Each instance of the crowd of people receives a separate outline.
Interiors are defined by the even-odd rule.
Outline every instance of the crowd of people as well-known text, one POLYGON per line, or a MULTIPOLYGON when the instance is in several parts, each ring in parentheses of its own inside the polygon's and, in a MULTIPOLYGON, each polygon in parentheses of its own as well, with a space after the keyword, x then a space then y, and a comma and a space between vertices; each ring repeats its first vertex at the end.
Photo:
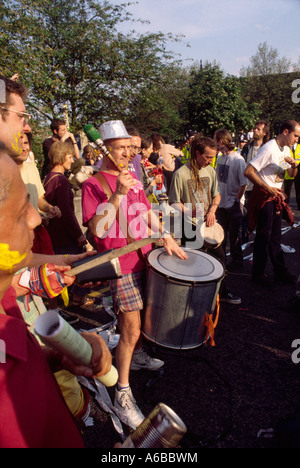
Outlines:
MULTIPOLYGON (((160 237, 167 255, 176 255, 183 262, 189 258, 184 230, 180 242, 167 230, 154 205, 164 200, 185 219, 194 220, 195 231, 200 218, 209 227, 219 224, 224 232, 224 240, 215 247, 198 247, 217 258, 227 270, 241 271, 243 264, 242 244, 255 229, 252 281, 261 287, 272 284, 265 274, 267 259, 271 261, 274 271, 274 280, 285 283, 296 283, 296 278, 286 269, 281 244, 281 229, 282 217, 293 225, 293 215, 288 203, 293 182, 295 186, 297 203, 300 210, 300 176, 297 168, 300 160, 300 123, 291 120, 283 123, 277 136, 271 140, 269 124, 261 119, 247 135, 242 132, 237 143, 227 129, 218 129, 212 138, 196 132, 181 148, 171 145, 160 134, 143 135, 135 127, 126 127, 122 121, 106 121, 100 126, 99 131, 107 152, 90 143, 82 149, 63 119, 55 119, 51 124, 52 135, 43 142, 44 165, 40 174, 36 167, 32 153, 32 134, 25 106, 27 90, 20 82, 1 77, 6 89, 5 101, 0 104, 0 250, 0 341, 6 345, 5 365, 0 364, 0 445, 4 447, 84 447, 78 427, 87 414, 89 397, 76 380, 77 375, 90 377, 96 374, 106 374, 111 367, 112 357, 103 339, 94 333, 83 333, 84 338, 91 343, 93 350, 91 366, 83 366, 44 346, 35 334, 34 323, 38 316, 46 311, 46 305, 59 313, 57 297, 61 294, 67 304, 66 286, 70 292, 73 303, 82 304, 81 298, 93 284, 78 286, 75 278, 64 274, 77 261, 95 253, 87 249, 90 243, 99 253, 120 248, 145 237, 160 237), (81 190, 82 220, 77 219, 74 206, 74 192, 81 190)), ((120 337, 115 355, 118 378, 115 389, 114 407, 131 428, 136 428, 145 419, 131 390, 130 370, 158 370, 165 362, 146 354, 141 333, 142 313, 145 299, 146 277, 145 259, 153 245, 149 244, 119 258, 122 276, 109 281, 120 337)), ((242 299, 227 289, 225 274, 220 291, 220 300, 234 305, 240 304, 242 299)))

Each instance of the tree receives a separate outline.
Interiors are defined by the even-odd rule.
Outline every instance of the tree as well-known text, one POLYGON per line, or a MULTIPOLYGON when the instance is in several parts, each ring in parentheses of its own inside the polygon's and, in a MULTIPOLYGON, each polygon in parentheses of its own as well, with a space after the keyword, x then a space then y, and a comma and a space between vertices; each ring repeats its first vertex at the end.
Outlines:
POLYGON ((3 54, 0 59, 0 70, 9 77, 17 71, 30 89, 29 105, 38 111, 37 117, 41 120, 41 115, 49 122, 55 116, 62 115, 64 105, 68 106, 71 128, 76 131, 87 123, 100 123, 106 119, 126 116, 128 109, 139 89, 149 82, 153 83, 159 80, 166 65, 172 61, 172 55, 166 49, 166 41, 174 36, 161 33, 141 35, 130 33, 125 35, 118 32, 118 24, 129 19, 125 4, 117 6, 105 1, 95 0, 51 0, 3 0, 0 11, 1 22, 0 29, 3 54))
POLYGON ((272 132, 274 133, 279 123, 285 120, 292 119, 298 120, 299 116, 299 110, 292 100, 292 83, 295 78, 294 74, 290 73, 292 64, 290 60, 284 57, 280 58, 278 50, 273 48, 265 42, 259 45, 256 54, 250 58, 250 66, 241 69, 242 80, 245 100, 249 102, 257 103, 261 110, 260 114, 260 118, 267 120, 270 124, 272 132))
POLYGON ((250 128, 258 112, 257 107, 246 103, 242 97, 242 90, 240 81, 237 77, 229 75, 225 76, 219 65, 207 63, 203 66, 197 67, 192 67, 190 74, 188 101, 188 112, 190 125, 191 129, 202 132, 207 135, 213 136, 215 130, 219 128, 225 128, 231 132, 235 132, 245 128, 250 128))
POLYGON ((241 76, 247 77, 252 76, 265 76, 277 74, 287 73, 291 70, 292 62, 288 58, 284 57, 280 58, 278 49, 276 49, 268 45, 266 41, 262 43, 259 43, 256 54, 250 58, 250 66, 246 67, 242 67, 240 72, 241 76))
POLYGON ((142 133, 149 134, 153 132, 157 132, 163 135, 165 139, 173 141, 182 139, 187 124, 186 105, 186 97, 188 78, 188 73, 179 67, 171 66, 166 68, 159 81, 151 82, 146 84, 140 90, 129 109, 128 117, 127 119, 128 123, 137 125, 142 133))

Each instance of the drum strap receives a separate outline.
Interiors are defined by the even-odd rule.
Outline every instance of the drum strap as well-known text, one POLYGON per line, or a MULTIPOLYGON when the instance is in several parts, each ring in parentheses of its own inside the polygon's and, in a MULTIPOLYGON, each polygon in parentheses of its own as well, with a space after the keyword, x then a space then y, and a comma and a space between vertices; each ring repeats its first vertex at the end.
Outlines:
POLYGON ((217 300, 215 321, 213 321, 212 316, 212 314, 206 314, 205 319, 205 324, 207 328, 207 331, 205 344, 207 344, 209 337, 211 346, 215 346, 214 335, 215 329, 217 325, 219 317, 220 306, 219 299, 219 295, 217 299, 217 300))

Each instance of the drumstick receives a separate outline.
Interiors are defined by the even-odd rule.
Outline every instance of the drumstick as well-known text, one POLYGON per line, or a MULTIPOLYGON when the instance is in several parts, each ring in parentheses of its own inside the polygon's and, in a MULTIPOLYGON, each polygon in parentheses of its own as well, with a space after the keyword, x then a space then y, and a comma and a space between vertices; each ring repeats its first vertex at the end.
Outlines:
POLYGON ((91 260, 70 270, 63 273, 68 276, 75 276, 81 273, 100 265, 108 262, 116 258, 118 258, 124 255, 137 250, 144 246, 148 245, 152 243, 160 242, 158 238, 153 238, 149 237, 147 238, 141 239, 118 249, 108 253, 102 256, 95 259, 91 258, 91 260))
MULTIPOLYGON (((104 144, 101 147, 102 150, 109 159, 114 165, 116 169, 120 172, 121 172, 125 169, 123 165, 122 164, 118 165, 112 156, 107 148, 104 144)), ((136 185, 139 181, 137 180, 134 185, 136 185)))
POLYGON ((122 172, 124 168, 122 164, 118 165, 110 153, 108 152, 106 155, 114 165, 116 169, 120 172, 122 172))
POLYGON ((100 136, 97 131, 92 126, 88 125, 84 128, 88 127, 92 127, 89 129, 89 133, 91 130, 93 134, 92 138, 90 134, 90 136, 97 147, 101 149, 101 150, 108 158, 113 164, 118 171, 121 172, 123 171, 123 166, 122 164, 118 165, 110 153, 104 142, 100 137, 100 136), (99 135, 99 139, 98 136, 98 134, 99 135))

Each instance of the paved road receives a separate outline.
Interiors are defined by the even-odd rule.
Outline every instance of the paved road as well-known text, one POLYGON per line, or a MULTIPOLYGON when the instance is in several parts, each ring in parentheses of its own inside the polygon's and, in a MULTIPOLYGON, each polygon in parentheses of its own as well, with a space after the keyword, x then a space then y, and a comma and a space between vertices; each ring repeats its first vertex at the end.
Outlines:
MULTIPOLYGON (((290 435, 285 442, 286 432, 279 431, 280 423, 300 413, 299 378, 300 365, 292 361, 293 341, 300 338, 300 312, 291 312, 283 309, 295 293, 295 286, 276 283, 270 288, 260 287, 250 281, 251 261, 245 259, 244 272, 239 274, 228 274, 228 281, 230 289, 242 297, 242 304, 238 306, 223 304, 220 311, 220 316, 215 335, 216 346, 202 346, 192 351, 170 350, 147 342, 150 351, 166 362, 162 372, 154 373, 144 371, 132 372, 131 381, 133 392, 142 410, 146 416, 158 402, 163 402, 173 409, 183 420, 188 427, 188 435, 182 442, 183 447, 236 448, 272 448, 280 446, 285 443, 285 447, 296 443, 290 435)), ((119 439, 109 416, 93 402, 92 407, 93 426, 86 428, 85 437, 87 447, 100 448, 111 448, 119 439)), ((282 244, 294 248, 295 252, 286 254, 286 263, 293 274, 298 275, 300 271, 300 250, 299 245, 300 227, 288 230, 283 235, 282 244)), ((300 212, 295 210, 294 197, 290 203, 294 211, 296 222, 300 222, 300 212)), ((250 246, 244 255, 252 254, 250 246)), ((109 394, 113 398, 113 390, 109 388, 109 394)), ((267 269, 271 273, 270 264, 267 269)))

